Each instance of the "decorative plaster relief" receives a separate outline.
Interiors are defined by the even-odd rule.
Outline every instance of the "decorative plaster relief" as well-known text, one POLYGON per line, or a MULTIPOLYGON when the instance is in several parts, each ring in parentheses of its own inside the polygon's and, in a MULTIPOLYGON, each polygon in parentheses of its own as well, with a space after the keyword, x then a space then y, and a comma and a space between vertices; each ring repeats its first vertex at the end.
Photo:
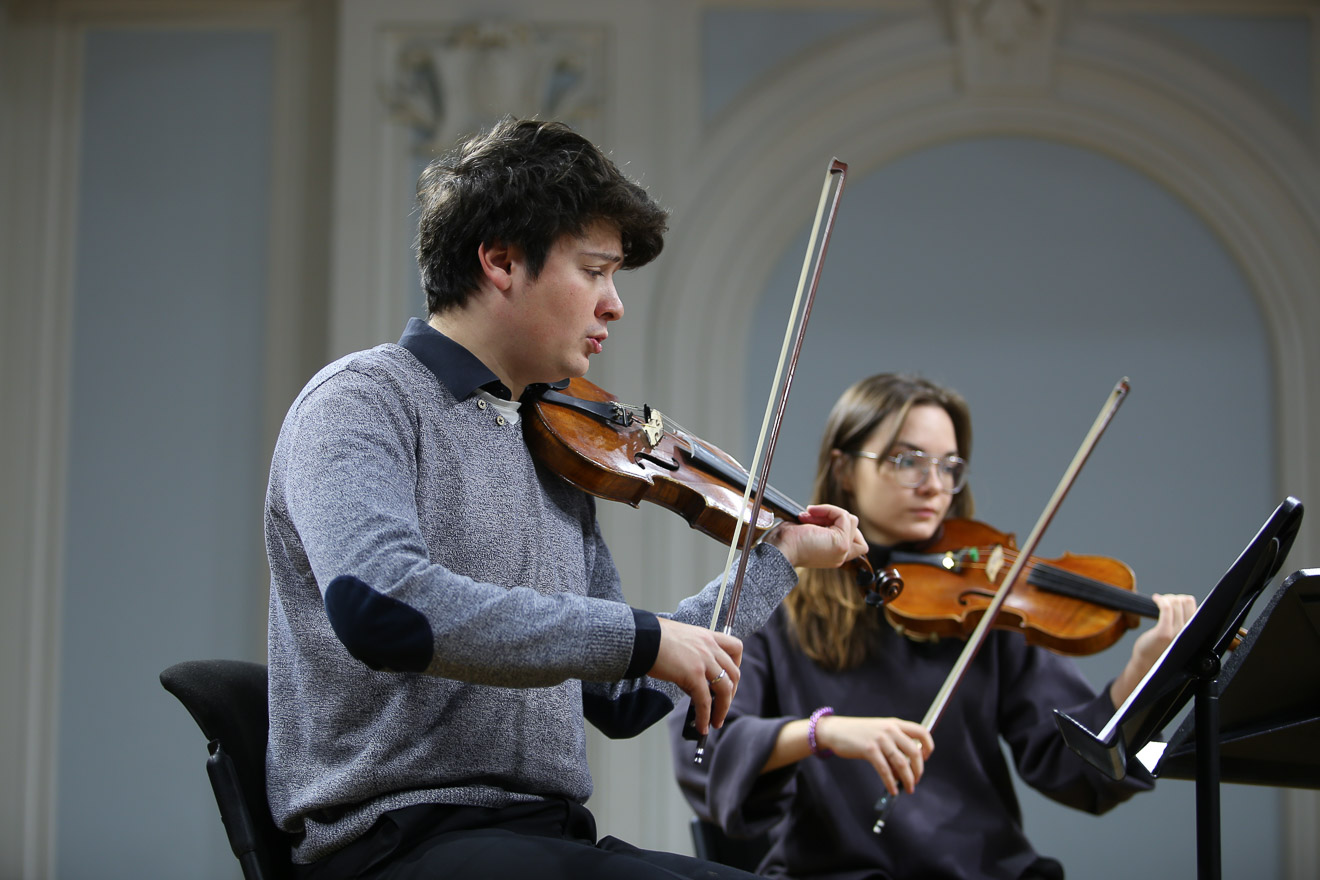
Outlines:
POLYGON ((1061 0, 953 0, 949 11, 957 53, 960 79, 963 87, 968 93, 1040 92, 1049 89, 1057 36, 1061 0))
POLYGON ((387 36, 389 68, 381 93, 391 120, 411 130, 411 149, 416 155, 427 156, 448 149, 459 136, 481 129, 504 114, 559 119, 591 137, 605 115, 606 27, 599 26, 475 20, 420 34, 414 28, 387 36))

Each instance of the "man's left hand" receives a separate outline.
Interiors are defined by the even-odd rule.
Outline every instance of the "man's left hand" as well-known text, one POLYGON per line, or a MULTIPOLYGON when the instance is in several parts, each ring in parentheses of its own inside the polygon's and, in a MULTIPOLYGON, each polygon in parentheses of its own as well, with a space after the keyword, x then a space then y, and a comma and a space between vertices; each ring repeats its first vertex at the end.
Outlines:
POLYGON ((783 523, 769 534, 765 540, 779 549, 794 567, 811 568, 837 568, 852 559, 866 554, 868 546, 860 531, 857 516, 835 505, 810 505, 801 516, 799 523, 783 523))

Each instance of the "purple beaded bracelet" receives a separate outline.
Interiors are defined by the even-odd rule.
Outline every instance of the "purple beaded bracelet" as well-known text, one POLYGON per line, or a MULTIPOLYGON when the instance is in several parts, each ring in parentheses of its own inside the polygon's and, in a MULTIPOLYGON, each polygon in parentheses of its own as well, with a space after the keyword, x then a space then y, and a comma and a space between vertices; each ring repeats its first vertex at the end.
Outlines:
POLYGON ((808 719, 807 736, 808 745, 811 753, 823 758, 833 755, 832 750, 819 748, 816 736, 817 725, 820 719, 826 716, 834 714, 833 707, 824 706, 815 710, 808 719))

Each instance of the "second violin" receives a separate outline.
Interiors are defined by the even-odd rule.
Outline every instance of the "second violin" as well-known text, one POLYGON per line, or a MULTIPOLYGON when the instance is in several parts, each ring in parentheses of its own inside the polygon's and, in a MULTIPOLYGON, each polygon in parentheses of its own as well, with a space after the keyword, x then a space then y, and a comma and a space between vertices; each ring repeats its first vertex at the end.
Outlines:
MULTIPOLYGON (((1137 626, 1139 617, 1157 618, 1159 609, 1151 598, 1135 593, 1135 576, 1131 568, 1119 560, 1106 557, 1066 553, 1056 559, 1029 558, 991 626, 1021 632, 1028 641, 1066 655, 1091 655, 1114 645, 1128 629, 1137 626)), ((885 608, 892 624, 911 635, 964 638, 974 629, 1002 584, 1017 554, 1015 536, 971 519, 948 519, 932 541, 911 550, 896 550, 889 559, 909 587, 885 608)))

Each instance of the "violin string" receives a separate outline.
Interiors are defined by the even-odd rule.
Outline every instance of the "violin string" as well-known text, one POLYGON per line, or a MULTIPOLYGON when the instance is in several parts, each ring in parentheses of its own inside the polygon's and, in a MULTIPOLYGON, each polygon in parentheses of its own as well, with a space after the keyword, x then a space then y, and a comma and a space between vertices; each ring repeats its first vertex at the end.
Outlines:
MULTIPOLYGON (((1132 612, 1149 616, 1154 608, 1153 600, 1097 579, 1090 578, 1047 563, 1038 561, 1027 563, 1027 582, 1045 589, 1116 610, 1132 612)), ((963 569, 984 570, 989 566, 986 562, 977 561, 964 563, 963 569)), ((1010 562, 1017 559, 1018 551, 1006 550, 1003 557, 1010 562)), ((989 547, 976 547, 977 554, 984 556, 991 552, 989 547)))
POLYGON ((1157 616, 1158 610, 1150 598, 1124 589, 1051 566, 1039 567, 1039 577, 1028 581, 1046 589, 1055 591, 1114 610, 1132 612, 1148 616, 1157 616))
MULTIPOLYGON (((669 416, 665 416, 664 419, 666 431, 682 438, 686 443, 700 443, 701 441, 684 427, 669 416)), ((644 407, 633 404, 619 404, 620 408, 628 412, 631 419, 637 422, 645 423, 644 412, 644 407)))
MULTIPOLYGON (((750 476, 742 464, 726 453, 712 446, 668 416, 664 416, 664 427, 665 433, 676 437, 688 445, 693 464, 707 474, 724 480, 736 493, 744 490, 748 483, 750 476)), ((766 486, 764 498, 765 506, 769 508, 774 516, 797 516, 805 509, 797 502, 771 486, 766 486)), ((645 408, 637 405, 618 403, 619 409, 628 413, 632 420, 642 423, 647 421, 640 413, 644 414, 645 408)))

